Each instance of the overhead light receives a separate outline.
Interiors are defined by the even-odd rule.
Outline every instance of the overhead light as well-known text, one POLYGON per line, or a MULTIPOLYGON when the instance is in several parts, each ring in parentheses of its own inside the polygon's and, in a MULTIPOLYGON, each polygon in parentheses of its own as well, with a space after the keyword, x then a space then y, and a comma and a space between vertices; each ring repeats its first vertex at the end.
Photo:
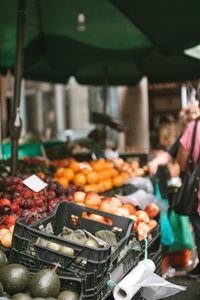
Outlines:
POLYGON ((195 47, 184 50, 184 53, 189 56, 199 59, 200 59, 200 45, 199 45, 195 46, 195 47))
POLYGON ((83 13, 79 13, 77 19, 78 25, 77 26, 77 30, 80 31, 85 31, 86 29, 85 19, 85 15, 83 13))

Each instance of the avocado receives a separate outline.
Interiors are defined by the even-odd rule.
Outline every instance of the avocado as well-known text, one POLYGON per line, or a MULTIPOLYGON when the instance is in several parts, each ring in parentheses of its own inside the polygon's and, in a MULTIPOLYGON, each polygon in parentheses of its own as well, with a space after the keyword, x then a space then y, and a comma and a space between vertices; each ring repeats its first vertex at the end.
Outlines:
POLYGON ((12 300, 32 300, 32 298, 28 295, 24 293, 18 293, 12 296, 12 300))
POLYGON ((57 297, 58 294, 60 289, 60 280, 58 276, 54 270, 46 269, 42 269, 35 274, 31 280, 29 290, 31 294, 32 297, 45 297, 43 298, 50 297, 57 297))
POLYGON ((8 264, 7 256, 5 254, 1 249, 0 252, 0 268, 3 267, 8 264))
POLYGON ((60 300, 79 300, 79 296, 76 292, 70 291, 62 291, 59 295, 57 299, 60 300))
POLYGON ((24 266, 20 264, 9 264, 11 265, 7 265, 0 269, 0 279, 3 285, 4 290, 11 295, 22 292, 20 293, 26 292, 29 286, 30 280, 30 274, 28 269, 24 266))

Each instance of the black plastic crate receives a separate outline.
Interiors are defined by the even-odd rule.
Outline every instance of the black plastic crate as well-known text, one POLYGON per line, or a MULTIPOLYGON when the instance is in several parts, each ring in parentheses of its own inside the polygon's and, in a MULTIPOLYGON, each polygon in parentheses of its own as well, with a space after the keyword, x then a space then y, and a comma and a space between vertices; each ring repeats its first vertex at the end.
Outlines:
MULTIPOLYGON (((111 277, 116 284, 120 282, 138 263, 138 262, 144 258, 144 251, 140 252, 137 256, 135 251, 129 251, 127 255, 123 258, 121 262, 110 271, 111 277), (114 279, 117 274, 117 278, 115 281, 114 279)), ((113 300, 112 292, 114 288, 113 286, 108 286, 108 282, 110 278, 109 273, 100 284, 94 289, 87 290, 87 289, 83 291, 83 295, 84 299, 93 300, 102 300, 106 299, 113 300)), ((162 264, 161 245, 158 237, 148 248, 148 257, 154 261, 156 268, 155 273, 161 276, 162 272, 162 264)), ((142 300, 144 299, 141 294, 139 290, 138 293, 131 300, 142 300)))
MULTIPOLYGON (((150 231, 147 238, 147 243, 148 247, 156 241, 156 240, 161 238, 160 225, 158 222, 157 226, 150 231)), ((140 244, 143 251, 145 248, 145 241, 143 240, 141 242, 140 240, 140 244)))
POLYGON ((60 202, 57 205, 52 215, 33 224, 28 226, 23 218, 16 221, 13 237, 12 247, 9 258, 9 262, 12 263, 16 262, 21 263, 28 267, 32 271, 36 271, 42 268, 50 268, 59 262, 58 274, 63 275, 67 272, 78 273, 81 277, 86 275, 88 286, 93 287, 97 285, 106 275, 110 265, 115 265, 120 252, 132 237, 133 226, 134 222, 130 219, 118 216, 101 211, 67 202, 60 202), (64 226, 74 229, 82 228, 93 234, 99 230, 111 230, 115 231, 116 236, 118 243, 112 250, 109 245, 103 248, 94 248, 67 240, 57 236, 62 230, 64 226), (74 255, 72 256, 64 254, 42 246, 36 243, 39 237, 48 241, 54 242, 74 249, 74 255), (94 221, 83 217, 82 214, 85 212, 94 213, 112 219, 112 225, 94 221), (40 225, 46 225, 51 222, 55 236, 39 230, 40 225))
POLYGON ((127 275, 130 270, 137 265, 138 261, 139 263, 140 252, 133 250, 129 250, 129 251, 116 266, 113 267, 110 271, 104 278, 101 283, 94 288, 92 289, 85 289, 83 292, 83 297, 84 299, 93 300, 101 300, 108 299, 111 297, 112 291, 114 287, 107 285, 111 277, 113 281, 117 283, 126 275, 127 275))

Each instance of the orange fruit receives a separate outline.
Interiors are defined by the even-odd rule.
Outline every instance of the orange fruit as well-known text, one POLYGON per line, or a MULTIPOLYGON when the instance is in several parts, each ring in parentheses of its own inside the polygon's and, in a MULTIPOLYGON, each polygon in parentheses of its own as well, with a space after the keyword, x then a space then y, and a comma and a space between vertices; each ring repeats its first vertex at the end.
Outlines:
POLYGON ((42 176, 41 177, 41 178, 45 178, 45 174, 42 172, 38 172, 38 175, 42 176))
POLYGON ((79 186, 84 186, 86 183, 86 179, 85 175, 81 173, 78 173, 74 175, 73 181, 74 185, 79 186))
POLYGON ((116 176, 112 178, 112 182, 115 187, 119 187, 123 185, 124 181, 123 177, 119 175, 117 176, 116 176))
POLYGON ((62 176, 67 178, 69 182, 70 181, 74 178, 74 171, 70 168, 65 168, 63 172, 62 176))
POLYGON ((93 192, 97 193, 101 192, 99 190, 99 188, 98 184, 91 184, 92 190, 93 192))
POLYGON ((87 183, 92 184, 94 184, 98 182, 99 180, 99 174, 97 172, 93 171, 91 171, 91 172, 87 174, 86 179, 87 179, 87 183))
POLYGON ((81 170, 80 172, 85 175, 89 174, 90 172, 89 168, 86 167, 82 169, 81 170))
POLYGON ((77 161, 73 161, 69 164, 69 168, 73 170, 75 172, 73 173, 78 173, 80 170, 80 165, 77 161))
POLYGON ((12 233, 8 231, 8 232, 2 235, 1 239, 1 243, 4 247, 9 248, 11 248, 12 244, 12 233))
POLYGON ((117 169, 113 168, 111 168, 110 173, 111 173, 111 177, 114 177, 119 175, 119 173, 117 169))
POLYGON ((103 193, 105 190, 105 188, 104 181, 100 181, 98 184, 98 187, 99 193, 103 193))
POLYGON ((64 168, 58 168, 54 175, 56 177, 61 177, 64 171, 64 168))
POLYGON ((65 177, 60 177, 56 180, 65 188, 67 188, 69 186, 69 182, 67 178, 65 177))
POLYGON ((123 171, 123 173, 122 171, 120 175, 123 177, 124 181, 125 180, 129 178, 130 178, 130 176, 127 172, 123 171))
POLYGON ((102 162, 98 161, 94 161, 92 164, 92 166, 93 170, 99 172, 103 170, 104 166, 104 164, 102 162))
POLYGON ((105 189, 106 190, 111 190, 113 188, 113 184, 111 179, 107 179, 103 181, 105 189))
POLYGON ((113 164, 111 162, 107 161, 104 163, 106 169, 109 169, 113 167, 113 164))
POLYGON ((84 186, 84 192, 89 192, 93 191, 93 189, 92 185, 87 184, 85 185, 84 186))

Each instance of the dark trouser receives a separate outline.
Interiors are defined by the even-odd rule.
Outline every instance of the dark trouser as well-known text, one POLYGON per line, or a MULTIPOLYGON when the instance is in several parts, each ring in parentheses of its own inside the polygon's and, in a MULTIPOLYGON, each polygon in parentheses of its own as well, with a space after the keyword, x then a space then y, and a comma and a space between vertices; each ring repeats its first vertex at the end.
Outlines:
POLYGON ((200 216, 198 214, 194 214, 196 215, 190 217, 190 220, 192 224, 195 235, 196 242, 198 255, 199 263, 200 261, 200 216))

